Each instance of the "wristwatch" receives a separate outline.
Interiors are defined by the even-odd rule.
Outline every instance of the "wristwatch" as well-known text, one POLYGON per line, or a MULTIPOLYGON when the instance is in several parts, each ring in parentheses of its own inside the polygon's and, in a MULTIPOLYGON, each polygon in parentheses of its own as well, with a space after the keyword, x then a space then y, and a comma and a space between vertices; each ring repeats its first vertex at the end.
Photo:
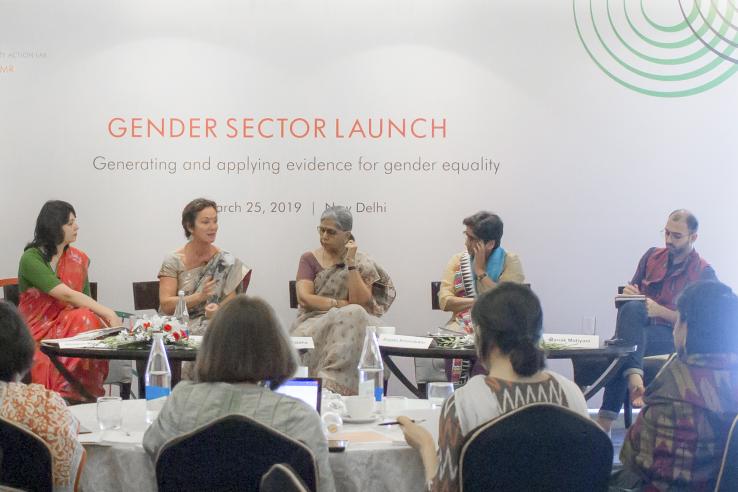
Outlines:
POLYGON ((477 279, 480 283, 484 278, 488 277, 488 274, 486 272, 481 273, 483 274, 478 275, 477 279))

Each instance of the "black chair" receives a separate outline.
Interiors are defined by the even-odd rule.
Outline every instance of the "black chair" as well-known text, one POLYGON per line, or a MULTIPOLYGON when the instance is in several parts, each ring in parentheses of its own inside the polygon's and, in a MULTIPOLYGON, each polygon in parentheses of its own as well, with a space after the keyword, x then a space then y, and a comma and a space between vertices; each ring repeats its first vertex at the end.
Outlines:
POLYGON ((134 282, 132 283, 134 303, 134 310, 159 309, 159 280, 154 281, 134 282))
POLYGON ((459 465, 460 490, 465 492, 526 490, 531 491, 594 492, 607 490, 612 467, 613 449, 610 439, 593 421, 565 408, 551 404, 534 404, 518 409, 480 426, 468 434, 462 447, 459 465))
POLYGON ((52 457, 48 446, 42 439, 31 432, 16 424, 0 417, 0 488, 4 486, 31 491, 52 491, 53 487, 52 468, 52 457))
POLYGON ((312 492, 317 489, 317 467, 314 455, 307 446, 273 429, 243 415, 228 415, 182 436, 177 437, 167 442, 158 453, 155 464, 157 483, 159 492, 217 490, 221 491, 250 490, 257 491, 263 475, 276 463, 286 464, 293 468, 312 492))
POLYGON ((309 490, 301 479, 289 465, 279 463, 272 466, 266 474, 262 477, 260 485, 260 492, 307 492, 309 490))
POLYGON ((299 307, 298 299, 297 295, 296 286, 296 280, 289 280, 289 290, 290 308, 295 309, 299 307))
POLYGON ((738 417, 736 417, 732 424, 727 438, 719 472, 717 478, 715 492, 733 492, 738 490, 738 417))

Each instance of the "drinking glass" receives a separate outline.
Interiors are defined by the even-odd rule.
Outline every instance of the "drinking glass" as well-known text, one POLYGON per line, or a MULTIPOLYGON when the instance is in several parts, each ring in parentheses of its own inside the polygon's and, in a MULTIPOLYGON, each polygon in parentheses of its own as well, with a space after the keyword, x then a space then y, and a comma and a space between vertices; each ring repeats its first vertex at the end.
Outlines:
POLYGON ((430 382, 427 386, 427 396, 433 407, 441 406, 448 397, 452 395, 454 391, 454 387, 452 382, 430 382))
POLYGON ((122 398, 118 396, 105 396, 97 398, 97 416, 98 424, 101 430, 120 429, 122 424, 122 398))
POLYGON ((581 326, 582 324, 582 333, 586 335, 597 335, 597 329, 596 327, 597 323, 596 316, 586 316, 582 318, 581 326))

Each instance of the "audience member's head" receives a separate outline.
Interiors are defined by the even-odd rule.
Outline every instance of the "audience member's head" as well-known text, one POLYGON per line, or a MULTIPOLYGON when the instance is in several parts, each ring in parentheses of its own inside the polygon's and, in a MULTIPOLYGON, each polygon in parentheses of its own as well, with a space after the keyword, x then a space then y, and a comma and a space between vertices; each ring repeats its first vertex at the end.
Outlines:
POLYGON ((664 229, 665 240, 665 244, 671 254, 678 257, 684 256, 690 253, 697 238, 697 233, 699 225, 697 218, 690 212, 684 209, 679 209, 674 211, 670 214, 664 229))
POLYGON ((31 367, 35 349, 34 341, 28 329, 14 306, 9 302, 0 300, 0 381, 13 382, 24 376, 31 367))
POLYGON ((544 352, 538 347, 541 336, 543 316, 541 306, 538 298, 529 287, 515 283, 503 282, 493 289, 481 295, 474 304, 471 314, 475 332, 477 350, 481 361, 486 362, 495 347, 503 354, 508 355, 516 373, 522 376, 530 376, 542 369, 545 365, 544 352))
POLYGON ((282 327, 270 305, 260 298, 240 295, 221 307, 211 321, 198 354, 195 371, 195 378, 197 382, 257 383, 268 380, 271 388, 275 389, 294 374, 297 368, 297 357, 289 337, 282 327))
POLYGON ((183 210, 182 215, 182 225, 186 238, 190 238, 195 227, 197 217, 200 212, 208 208, 211 208, 217 212, 217 206, 214 201, 204 198, 197 198, 188 203, 183 210))
POLYGON ((27 249, 34 247, 39 249, 48 262, 57 252, 57 247, 64 242, 65 236, 63 226, 69 223, 71 216, 76 217, 76 213, 72 205, 64 201, 58 200, 50 200, 44 204, 37 218, 34 233, 34 239, 24 248, 27 249))
POLYGON ((463 225, 467 226, 467 237, 471 231, 473 238, 487 243, 491 241, 495 241, 493 250, 500 246, 502 235, 503 237, 503 223, 500 217, 493 213, 486 211, 481 211, 463 219, 463 225))
POLYGON ((674 328, 674 336, 677 349, 689 354, 710 353, 738 353, 738 298, 728 286, 716 281, 700 281, 689 286, 685 289, 677 300, 678 320, 674 328))

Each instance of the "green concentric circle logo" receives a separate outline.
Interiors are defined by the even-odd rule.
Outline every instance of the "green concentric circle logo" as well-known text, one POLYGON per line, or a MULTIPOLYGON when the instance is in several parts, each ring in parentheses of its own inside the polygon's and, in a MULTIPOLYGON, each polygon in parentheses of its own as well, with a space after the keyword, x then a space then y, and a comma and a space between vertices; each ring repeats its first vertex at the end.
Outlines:
POLYGON ((627 88, 646 95, 661 97, 683 97, 701 93, 719 85, 738 71, 738 0, 573 0, 574 19, 578 35, 589 56, 608 77, 627 88))

